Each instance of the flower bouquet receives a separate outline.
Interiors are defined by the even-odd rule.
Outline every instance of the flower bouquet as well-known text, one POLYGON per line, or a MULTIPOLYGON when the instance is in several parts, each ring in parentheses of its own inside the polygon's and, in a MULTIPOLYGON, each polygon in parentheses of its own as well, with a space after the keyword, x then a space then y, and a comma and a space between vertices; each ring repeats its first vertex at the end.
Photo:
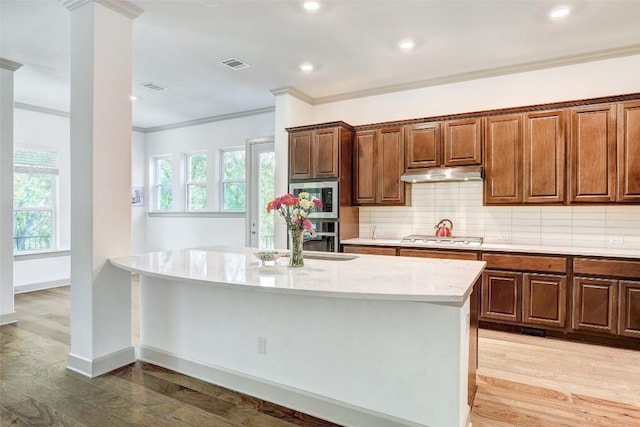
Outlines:
POLYGON ((312 236, 315 235, 311 222, 308 217, 313 210, 322 208, 322 202, 315 197, 310 197, 309 193, 305 192, 300 192, 297 197, 292 194, 286 194, 276 198, 268 203, 266 209, 269 214, 273 209, 280 214, 284 219, 287 226, 291 241, 290 240, 291 253, 289 267, 300 267, 304 266, 304 261, 302 252, 304 232, 309 232, 312 236))

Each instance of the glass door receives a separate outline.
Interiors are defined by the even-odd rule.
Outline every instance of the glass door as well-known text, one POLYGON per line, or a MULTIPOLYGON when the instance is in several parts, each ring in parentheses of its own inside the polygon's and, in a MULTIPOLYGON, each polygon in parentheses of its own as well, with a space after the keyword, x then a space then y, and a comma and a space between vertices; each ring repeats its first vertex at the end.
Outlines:
POLYGON ((248 150, 250 154, 249 182, 250 182, 248 218, 248 246, 264 249, 274 249, 274 212, 266 213, 266 204, 274 198, 274 172, 275 160, 274 143, 272 138, 263 138, 248 141, 248 150))

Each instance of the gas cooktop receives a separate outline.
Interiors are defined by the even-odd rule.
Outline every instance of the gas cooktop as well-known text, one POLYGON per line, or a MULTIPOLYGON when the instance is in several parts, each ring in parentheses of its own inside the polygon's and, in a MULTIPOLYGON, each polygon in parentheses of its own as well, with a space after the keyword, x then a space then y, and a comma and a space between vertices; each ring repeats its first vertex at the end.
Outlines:
POLYGON ((442 237, 430 235, 410 235, 402 238, 400 243, 416 243, 434 245, 457 245, 478 246, 482 245, 483 237, 465 237, 461 236, 457 237, 442 237))

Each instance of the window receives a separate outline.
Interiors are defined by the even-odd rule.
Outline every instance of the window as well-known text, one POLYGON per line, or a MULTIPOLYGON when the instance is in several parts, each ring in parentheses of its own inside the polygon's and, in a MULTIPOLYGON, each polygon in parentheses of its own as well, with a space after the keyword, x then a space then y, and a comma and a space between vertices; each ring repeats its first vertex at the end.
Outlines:
POLYGON ((231 148, 221 150, 221 201, 222 211, 244 211, 246 206, 245 197, 245 152, 244 148, 231 148))
POLYGON ((187 211, 204 210, 207 204, 206 193, 207 167, 207 158, 206 153, 200 152, 195 152, 186 154, 186 169, 187 173, 186 186, 186 193, 187 211))
POLYGON ((154 185, 155 189, 155 208, 158 210, 169 210, 172 206, 173 196, 172 192, 173 170, 173 162, 171 156, 160 156, 158 157, 154 157, 154 177, 155 181, 154 185))
POLYGON ((58 156, 55 151, 44 149, 15 148, 14 155, 13 225, 14 252, 27 252, 51 250, 56 248, 55 223, 55 203, 57 199, 58 156))

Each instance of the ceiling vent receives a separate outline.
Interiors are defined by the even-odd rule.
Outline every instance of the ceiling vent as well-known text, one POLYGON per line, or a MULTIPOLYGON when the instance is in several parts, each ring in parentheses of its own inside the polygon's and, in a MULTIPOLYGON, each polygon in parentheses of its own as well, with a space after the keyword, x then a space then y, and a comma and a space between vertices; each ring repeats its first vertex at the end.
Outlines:
POLYGON ((156 83, 152 82, 144 82, 146 83, 141 83, 140 86, 144 87, 150 90, 157 91, 163 91, 167 89, 167 88, 160 85, 156 83))
POLYGON ((238 70, 246 68, 250 67, 248 66, 250 65, 236 58, 231 58, 221 61, 222 62, 220 63, 234 70, 238 70))

